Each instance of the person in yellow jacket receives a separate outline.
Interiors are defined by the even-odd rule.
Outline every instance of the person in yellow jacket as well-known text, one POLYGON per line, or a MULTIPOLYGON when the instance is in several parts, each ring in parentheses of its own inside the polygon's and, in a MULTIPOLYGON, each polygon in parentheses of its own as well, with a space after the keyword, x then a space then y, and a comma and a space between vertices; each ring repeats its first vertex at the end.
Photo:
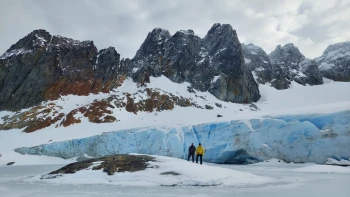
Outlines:
POLYGON ((204 154, 205 151, 200 142, 196 150, 196 163, 198 163, 198 157, 200 157, 200 163, 202 166, 202 158, 204 154))

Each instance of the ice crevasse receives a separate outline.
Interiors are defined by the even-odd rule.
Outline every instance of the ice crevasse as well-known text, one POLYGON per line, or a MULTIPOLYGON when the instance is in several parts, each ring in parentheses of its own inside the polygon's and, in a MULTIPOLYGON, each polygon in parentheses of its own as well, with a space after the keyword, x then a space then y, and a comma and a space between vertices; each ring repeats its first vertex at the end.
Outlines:
POLYGON ((258 119, 226 121, 189 126, 165 127, 155 127, 139 128, 108 132, 98 135, 85 138, 64 141, 40 145, 33 147, 24 147, 15 149, 16 152, 23 154, 55 156, 67 159, 81 156, 85 154, 90 156, 97 157, 114 154, 129 153, 135 153, 168 156, 179 158, 187 159, 188 148, 192 142, 197 146, 199 142, 203 144, 205 149, 204 161, 216 163, 235 163, 239 164, 255 162, 272 158, 276 158, 284 160, 288 162, 308 162, 325 163, 328 158, 349 160, 350 154, 350 110, 340 112, 324 114, 292 115, 265 117, 258 119))

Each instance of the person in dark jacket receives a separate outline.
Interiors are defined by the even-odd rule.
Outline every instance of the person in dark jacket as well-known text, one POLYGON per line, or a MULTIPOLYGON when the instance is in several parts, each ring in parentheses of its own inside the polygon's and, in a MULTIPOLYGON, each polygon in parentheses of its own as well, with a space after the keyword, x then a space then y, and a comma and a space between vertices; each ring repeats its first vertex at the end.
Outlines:
POLYGON ((193 144, 193 142, 189 148, 188 153, 188 162, 191 156, 192 156, 192 162, 194 162, 194 157, 196 150, 195 146, 193 144))

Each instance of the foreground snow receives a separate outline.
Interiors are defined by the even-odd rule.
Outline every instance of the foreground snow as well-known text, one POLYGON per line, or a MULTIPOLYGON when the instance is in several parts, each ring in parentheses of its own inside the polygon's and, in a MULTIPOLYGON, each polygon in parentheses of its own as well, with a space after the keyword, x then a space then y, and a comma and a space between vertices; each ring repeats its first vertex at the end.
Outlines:
MULTIPOLYGON (((308 173, 295 171, 295 169, 302 168, 313 164, 297 164, 278 162, 278 160, 271 161, 249 165, 225 165, 209 164, 222 168, 232 169, 236 171, 248 172, 263 177, 270 177, 279 182, 273 182, 272 184, 252 185, 238 185, 206 187, 173 187, 151 186, 126 186, 128 185, 121 186, 110 184, 63 184, 40 182, 31 182, 30 184, 22 179, 31 177, 58 169, 63 165, 17 166, 0 166, 0 196, 23 197, 44 197, 48 196, 53 197, 74 197, 78 196, 91 197, 99 196, 110 197, 114 196, 133 197, 173 197, 177 196, 186 197, 192 197, 196 196, 205 197, 226 197, 233 196, 256 197, 256 196, 263 197, 279 196, 288 197, 304 196, 311 197, 327 197, 331 196, 342 197, 348 197, 350 190, 349 186, 350 178, 349 174, 339 173, 308 173)), ((199 169, 208 163, 201 166, 192 164, 199 169)), ((201 176, 202 178, 206 177, 206 171, 201 176)))
POLYGON ((23 181, 34 182, 43 182, 65 184, 107 184, 123 186, 216 186, 220 185, 231 186, 257 185, 271 183, 275 181, 273 178, 257 176, 252 174, 214 166, 201 165, 183 160, 168 157, 154 156, 157 161, 153 162, 149 162, 149 167, 144 171, 116 173, 114 175, 110 176, 102 170, 91 170, 94 165, 87 170, 82 170, 73 174, 64 174, 62 177, 52 178, 58 175, 46 175, 46 174, 23 180, 23 181), (165 176, 160 173, 173 172, 180 174, 178 175, 169 174, 165 176))
POLYGON ((320 173, 345 173, 349 174, 350 172, 350 167, 333 166, 329 165, 311 165, 309 166, 304 167, 296 169, 295 170, 295 171, 300 172, 320 173))

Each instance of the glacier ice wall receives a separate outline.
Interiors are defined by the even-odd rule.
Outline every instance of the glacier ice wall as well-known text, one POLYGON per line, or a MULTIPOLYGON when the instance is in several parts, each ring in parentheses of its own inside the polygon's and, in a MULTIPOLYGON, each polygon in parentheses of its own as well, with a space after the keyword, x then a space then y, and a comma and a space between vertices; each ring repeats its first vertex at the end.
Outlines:
POLYGON ((46 144, 33 147, 25 147, 16 149, 15 151, 22 154, 43 155, 65 158, 69 158, 81 156, 85 154, 96 157, 121 153, 136 153, 169 156, 179 158, 187 158, 187 149, 192 142, 196 145, 200 142, 204 145, 205 149, 204 161, 218 163, 247 163, 259 161, 272 158, 276 158, 291 162, 308 162, 325 163, 327 158, 342 159, 349 159, 350 155, 350 110, 341 112, 326 114, 302 115, 289 115, 283 116, 267 117, 242 121, 238 120, 201 124, 193 126, 171 127, 154 127, 130 129, 105 133, 90 137, 46 144))

